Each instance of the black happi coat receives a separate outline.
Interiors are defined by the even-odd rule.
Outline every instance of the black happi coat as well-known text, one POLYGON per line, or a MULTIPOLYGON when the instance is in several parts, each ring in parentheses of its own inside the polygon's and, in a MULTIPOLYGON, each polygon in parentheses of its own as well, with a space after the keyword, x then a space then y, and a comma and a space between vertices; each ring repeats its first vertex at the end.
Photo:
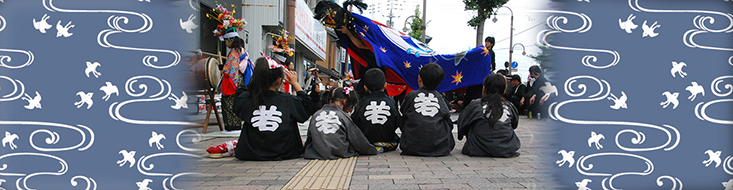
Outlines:
POLYGON ((547 84, 544 83, 549 81, 542 75, 536 79, 532 84, 526 87, 526 91, 525 96, 528 98, 532 96, 532 95, 536 95, 536 101, 539 101, 539 97, 540 98, 545 95, 543 91, 539 89, 547 84))
POLYGON ((360 155, 373 155, 377 154, 377 150, 367 139, 346 113, 337 105, 328 104, 314 114, 309 125, 304 158, 309 159, 331 159, 346 158, 360 155))
POLYGON ((520 83, 518 86, 513 86, 512 88, 508 89, 506 94, 505 95, 505 99, 511 102, 518 110, 521 114, 522 108, 524 106, 520 105, 520 103, 521 99, 525 96, 526 91, 526 87, 525 85, 520 83))
POLYGON ((428 90, 421 88, 407 94, 400 108, 402 115, 403 124, 400 128, 402 133, 400 144, 401 154, 407 155, 426 156, 442 156, 449 155, 452 150, 455 146, 455 142, 452 133, 453 125, 450 119, 450 114, 447 103, 441 94, 434 90, 428 90))
MULTIPOLYGON (((548 109, 546 109, 548 104, 546 102, 544 105, 540 105, 540 101, 543 96, 546 95, 544 91, 540 90, 541 87, 546 86, 547 79, 546 78, 545 79, 544 74, 537 78, 531 86, 527 86, 526 91, 527 92, 525 96, 525 104, 530 111, 536 113, 543 113, 548 109), (529 105, 530 98, 534 95, 536 95, 534 104, 529 105)), ((546 113, 545 115, 541 117, 547 117, 546 113)))
POLYGON ((395 132, 399 125, 400 115, 399 111, 394 100, 388 97, 386 93, 382 91, 376 91, 365 96, 360 100, 351 117, 355 124, 359 127, 370 143, 383 142, 399 142, 399 138, 395 132), (384 105, 390 110, 380 110, 389 113, 389 116, 386 116, 386 113, 381 113, 375 112, 374 107, 383 107, 379 105, 384 105), (369 116, 364 115, 369 113, 369 116))
POLYGON ((484 109, 479 98, 470 102, 466 108, 460 113, 458 121, 458 139, 461 140, 465 135, 467 139, 462 150, 463 154, 471 156, 496 157, 512 157, 520 155, 517 151, 521 145, 520 141, 514 131, 518 125, 518 114, 516 109, 510 102, 503 101, 504 108, 505 120, 500 119, 494 124, 493 128, 489 125, 489 121, 485 116, 484 109))
POLYGON ((301 91, 297 91, 297 96, 290 95, 282 92, 270 91, 264 92, 265 100, 263 104, 255 107, 253 97, 250 93, 246 91, 236 96, 233 108, 235 112, 244 122, 237 146, 235 156, 241 160, 280 160, 297 158, 302 155, 304 148, 300 136, 297 123, 306 121, 309 117, 307 110, 309 109, 311 101, 308 95, 301 91))

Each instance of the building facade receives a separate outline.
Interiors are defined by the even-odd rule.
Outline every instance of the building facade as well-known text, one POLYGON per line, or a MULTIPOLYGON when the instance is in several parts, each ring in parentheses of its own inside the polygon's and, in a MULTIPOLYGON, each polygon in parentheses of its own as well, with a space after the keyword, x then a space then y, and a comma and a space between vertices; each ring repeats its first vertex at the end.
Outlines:
POLYGON ((274 55, 269 46, 274 44, 273 37, 279 36, 281 30, 286 29, 293 38, 289 42, 289 46, 295 50, 294 56, 288 58, 285 62, 293 62, 296 67, 296 72, 303 74, 298 77, 301 84, 305 79, 305 71, 309 68, 313 67, 316 61, 322 61, 326 59, 327 49, 326 44, 327 36, 325 28, 318 21, 313 18, 313 12, 311 8, 315 7, 316 1, 310 0, 242 0, 242 15, 248 22, 245 27, 248 44, 247 48, 252 59, 256 59, 260 57, 259 51, 271 56, 274 55))
POLYGON ((294 56, 287 58, 286 62, 293 62, 296 67, 296 72, 300 73, 299 80, 302 84, 305 79, 305 74, 308 69, 315 67, 315 64, 331 69, 342 75, 348 72, 348 63, 344 49, 339 46, 338 39, 332 29, 326 28, 314 18, 313 10, 319 0, 199 0, 200 14, 198 18, 200 22, 198 46, 202 51, 225 56, 229 49, 211 33, 220 22, 206 17, 209 12, 219 4, 226 6, 231 10, 233 4, 236 11, 233 16, 237 18, 244 18, 247 22, 243 31, 239 31, 239 35, 246 43, 245 47, 250 55, 250 59, 255 60, 261 56, 260 51, 273 58, 274 54, 269 47, 276 41, 272 38, 279 36, 282 30, 286 30, 293 39, 289 40, 289 46, 295 50, 294 56))

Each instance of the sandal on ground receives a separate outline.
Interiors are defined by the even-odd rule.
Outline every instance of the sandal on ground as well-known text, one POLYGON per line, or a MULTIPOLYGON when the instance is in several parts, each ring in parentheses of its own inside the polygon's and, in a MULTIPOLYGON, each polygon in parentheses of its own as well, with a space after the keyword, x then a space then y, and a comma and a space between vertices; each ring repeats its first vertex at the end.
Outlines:
POLYGON ((208 152, 208 156, 211 158, 219 158, 233 156, 235 152, 236 146, 238 141, 236 140, 231 140, 233 141, 228 141, 223 144, 211 147, 209 147, 206 151, 208 152))

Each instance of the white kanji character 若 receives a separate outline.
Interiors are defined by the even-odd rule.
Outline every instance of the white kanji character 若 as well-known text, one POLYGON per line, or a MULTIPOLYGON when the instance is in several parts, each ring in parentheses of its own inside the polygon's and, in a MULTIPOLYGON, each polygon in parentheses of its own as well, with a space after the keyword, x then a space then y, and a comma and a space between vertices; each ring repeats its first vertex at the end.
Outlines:
POLYGON ((510 119, 511 114, 510 109, 508 106, 504 105, 504 110, 502 116, 499 120, 499 121, 506 122, 510 119))
POLYGON ((334 133, 338 130, 341 123, 335 112, 331 111, 328 112, 328 114, 324 111, 319 114, 316 118, 315 117, 316 121, 315 127, 316 126, 318 131, 320 131, 325 134, 330 134, 334 133))
POLYGON ((252 125, 254 127, 258 127, 260 131, 275 131, 279 127, 279 123, 283 123, 279 116, 282 116, 282 112, 277 111, 277 106, 273 105, 268 110, 265 105, 260 105, 258 110, 254 110, 253 115, 251 119, 252 125))
POLYGON ((381 124, 379 125, 386 123, 388 119, 387 116, 391 116, 390 109, 390 107, 386 105, 386 101, 382 101, 377 105, 376 101, 371 101, 369 105, 366 106, 366 111, 364 112, 364 116, 365 116, 367 120, 371 121, 372 124, 381 124))
MULTIPOLYGON (((503 108, 504 109, 501 117, 500 119, 496 121, 507 122, 510 118, 511 114, 510 109, 508 106, 504 105, 503 108)), ((491 114, 491 110, 488 110, 488 112, 485 112, 485 116, 488 118, 491 114)), ((481 109, 486 110, 488 106, 489 105, 483 105, 483 108, 481 109)))
POLYGON ((425 116, 433 117, 434 116, 438 113, 440 106, 438 103, 438 99, 431 93, 428 93, 428 95, 426 98, 425 93, 420 92, 414 100, 415 102, 414 107, 416 112, 417 112, 425 116))

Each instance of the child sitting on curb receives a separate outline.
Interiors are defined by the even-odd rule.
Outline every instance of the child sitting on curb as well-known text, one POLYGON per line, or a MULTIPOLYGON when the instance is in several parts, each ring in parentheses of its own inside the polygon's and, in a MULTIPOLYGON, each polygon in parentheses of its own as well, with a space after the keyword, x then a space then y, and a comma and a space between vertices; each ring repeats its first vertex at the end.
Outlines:
POLYGON ((518 150, 521 145, 520 141, 514 130, 518 125, 518 114, 517 110, 512 103, 506 100, 502 96, 506 89, 506 80, 503 76, 496 74, 491 74, 484 79, 483 84, 483 97, 470 102, 460 114, 457 122, 458 126, 458 139, 461 140, 465 135, 467 139, 462 150, 463 154, 471 156, 492 157, 512 157, 519 156, 518 150))
POLYGON ((455 146, 455 142, 452 134, 453 124, 450 118, 449 108, 442 95, 435 90, 443 80, 444 76, 444 71, 438 64, 432 63, 424 66, 419 72, 418 81, 420 88, 407 94, 400 108, 402 115, 403 124, 400 128, 402 133, 400 144, 401 154, 405 155, 424 156, 431 156, 435 157, 449 155, 455 146))
MULTIPOLYGON (((377 154, 377 149, 371 145, 361 131, 346 113, 344 112, 345 106, 349 100, 349 96, 357 96, 352 92, 346 91, 342 88, 335 88, 328 92, 325 92, 323 98, 326 104, 314 114, 309 125, 306 143, 305 144, 305 152, 303 157, 307 159, 330 159, 347 158, 360 155, 373 155, 377 154)), ((355 99, 350 100, 355 102, 355 99)))
POLYGON ((378 68, 373 68, 366 71, 360 83, 364 83, 364 88, 368 94, 361 98, 351 117, 354 122, 359 127, 370 143, 374 144, 380 152, 395 150, 400 139, 395 132, 399 125, 399 121, 401 116, 394 100, 387 96, 384 89, 386 79, 383 71, 378 68))

